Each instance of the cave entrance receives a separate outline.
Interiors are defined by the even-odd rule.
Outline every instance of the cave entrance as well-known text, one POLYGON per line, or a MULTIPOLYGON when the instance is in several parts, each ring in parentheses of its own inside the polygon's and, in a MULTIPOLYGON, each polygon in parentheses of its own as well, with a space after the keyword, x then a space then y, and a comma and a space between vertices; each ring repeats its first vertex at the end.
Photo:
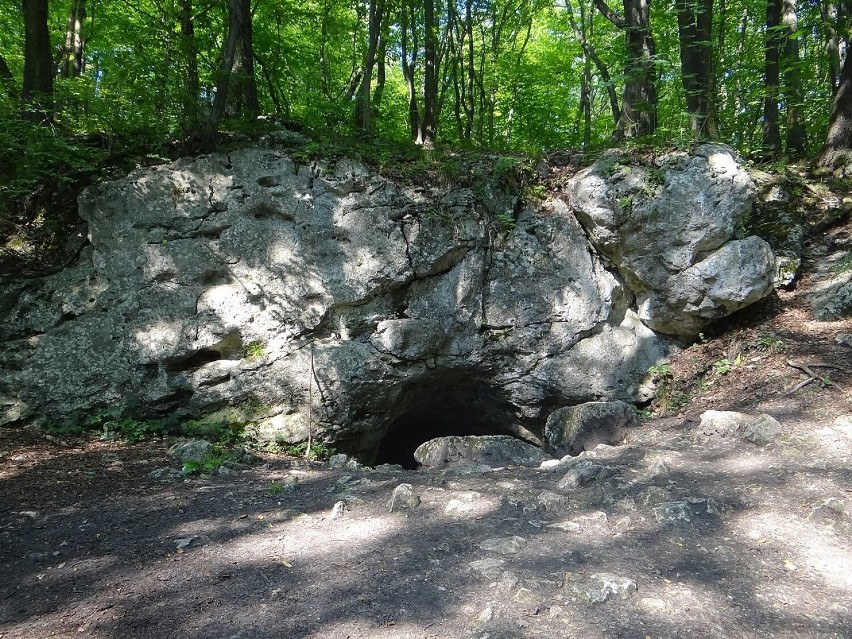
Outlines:
POLYGON ((454 435, 516 435, 518 420, 516 407, 506 400, 501 389, 481 380, 472 379, 469 371, 441 371, 423 377, 412 383, 399 395, 399 399, 389 412, 388 427, 378 446, 374 464, 397 464, 407 469, 415 469, 419 466, 414 457, 414 452, 419 445, 433 438, 454 435))

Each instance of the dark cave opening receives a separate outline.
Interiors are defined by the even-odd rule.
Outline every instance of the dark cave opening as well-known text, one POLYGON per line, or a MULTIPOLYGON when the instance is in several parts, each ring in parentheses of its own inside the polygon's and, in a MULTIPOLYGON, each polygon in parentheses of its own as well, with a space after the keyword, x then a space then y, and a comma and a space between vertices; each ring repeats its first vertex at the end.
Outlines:
POLYGON ((517 409, 503 397, 502 390, 480 380, 471 380, 467 374, 444 371, 440 375, 429 376, 406 389, 390 414, 387 430, 379 443, 374 464, 397 464, 407 469, 415 469, 419 466, 414 457, 414 452, 419 445, 434 438, 455 435, 513 435, 513 427, 517 422, 517 409))

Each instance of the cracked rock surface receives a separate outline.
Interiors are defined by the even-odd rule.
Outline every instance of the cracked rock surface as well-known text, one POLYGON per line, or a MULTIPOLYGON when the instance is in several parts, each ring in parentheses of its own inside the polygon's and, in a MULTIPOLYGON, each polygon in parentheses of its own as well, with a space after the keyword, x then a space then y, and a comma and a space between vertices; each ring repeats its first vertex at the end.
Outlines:
MULTIPOLYGON (((477 196, 469 189, 446 190, 399 186, 346 159, 332 166, 298 165, 281 153, 266 149, 246 149, 228 154, 184 159, 169 165, 139 169, 123 179, 96 185, 80 196, 80 215, 88 222, 90 243, 77 266, 50 277, 6 285, 0 295, 0 424, 34 413, 58 420, 118 405, 142 419, 161 416, 194 417, 225 409, 235 418, 253 424, 259 438, 305 439, 309 432, 370 462, 389 431, 401 423, 452 422, 454 432, 431 432, 431 436, 506 434, 539 444, 546 419, 555 407, 599 400, 639 401, 650 397, 644 374, 669 351, 668 339, 655 334, 639 317, 650 304, 666 304, 665 287, 639 291, 634 285, 642 272, 633 257, 614 270, 611 246, 583 227, 567 204, 557 199, 520 210, 511 229, 495 223, 508 195, 477 196), (590 247, 586 232, 605 258, 590 247)), ((718 290, 718 255, 725 250, 741 259, 743 248, 728 241, 737 215, 723 212, 721 226, 707 225, 707 239, 695 242, 665 282, 682 282, 671 299, 714 306, 697 312, 704 319, 734 308, 718 290)), ((708 195, 730 186, 730 173, 703 162, 708 195)), ((671 184, 683 182, 682 167, 663 165, 671 184)), ((762 290, 736 293, 745 301, 764 294, 762 290)), ((654 274, 671 261, 663 257, 652 265, 654 274)), ((681 331, 692 330, 701 323, 689 318, 681 331)))

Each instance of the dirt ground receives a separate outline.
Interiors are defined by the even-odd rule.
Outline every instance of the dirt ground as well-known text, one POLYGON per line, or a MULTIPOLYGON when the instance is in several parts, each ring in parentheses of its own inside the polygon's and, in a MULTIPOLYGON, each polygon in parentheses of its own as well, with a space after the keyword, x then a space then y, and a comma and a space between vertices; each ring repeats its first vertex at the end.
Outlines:
POLYGON ((609 468, 612 475, 574 487, 559 487, 566 470, 523 469, 425 471, 342 469, 272 455, 240 474, 158 482, 149 475, 152 469, 178 465, 166 455, 169 440, 126 445, 86 438, 62 443, 23 428, 0 428, 0 639, 40 639, 48 637, 137 638, 483 638, 852 637, 852 373, 852 348, 835 340, 852 332, 852 320, 819 323, 810 319, 807 294, 823 283, 827 259, 852 247, 852 227, 831 230, 826 241, 812 249, 805 276, 793 291, 776 294, 673 358, 655 413, 619 447, 601 447, 582 456, 609 468), (765 445, 702 431, 700 414, 709 409, 771 414, 782 426, 781 434, 765 445), (390 513, 386 506, 394 487, 409 483, 421 502, 414 510, 390 513), (342 514, 332 515, 338 501, 346 502, 342 514), (797 389, 810 376, 803 365, 819 378, 797 389))

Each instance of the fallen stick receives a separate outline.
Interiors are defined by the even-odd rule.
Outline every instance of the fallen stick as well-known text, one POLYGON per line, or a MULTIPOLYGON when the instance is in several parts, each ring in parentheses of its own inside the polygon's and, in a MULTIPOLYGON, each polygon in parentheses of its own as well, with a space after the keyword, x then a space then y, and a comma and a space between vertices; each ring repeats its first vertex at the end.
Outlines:
POLYGON ((805 364, 786 360, 787 365, 800 370, 807 374, 809 377, 796 385, 789 391, 785 394, 791 395, 800 390, 814 381, 819 381, 823 387, 837 387, 835 383, 828 379, 819 375, 812 370, 812 367, 819 368, 828 368, 842 371, 843 372, 852 373, 849 369, 832 364, 822 362, 805 364))

